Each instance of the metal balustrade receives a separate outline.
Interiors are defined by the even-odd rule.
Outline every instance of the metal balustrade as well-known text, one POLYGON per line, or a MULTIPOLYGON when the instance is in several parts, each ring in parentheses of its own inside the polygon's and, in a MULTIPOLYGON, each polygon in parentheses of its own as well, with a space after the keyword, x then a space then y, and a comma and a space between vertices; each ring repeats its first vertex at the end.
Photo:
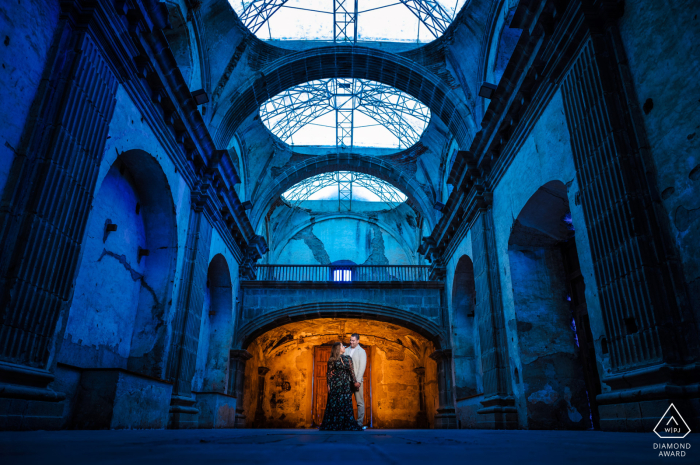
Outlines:
POLYGON ((304 282, 424 282, 429 281, 429 266, 417 265, 257 265, 257 281, 304 282))

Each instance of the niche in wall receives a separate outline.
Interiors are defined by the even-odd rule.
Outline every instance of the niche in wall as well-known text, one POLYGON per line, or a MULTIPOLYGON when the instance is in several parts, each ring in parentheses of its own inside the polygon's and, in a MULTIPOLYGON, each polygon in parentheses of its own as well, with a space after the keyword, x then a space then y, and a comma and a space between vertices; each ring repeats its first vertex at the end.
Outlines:
POLYGON ((120 155, 108 171, 95 196, 84 242, 84 248, 59 360, 63 363, 84 368, 122 368, 156 377, 161 376, 166 326, 165 319, 175 270, 177 243, 174 205, 168 183, 158 162, 145 151, 131 150, 120 155))

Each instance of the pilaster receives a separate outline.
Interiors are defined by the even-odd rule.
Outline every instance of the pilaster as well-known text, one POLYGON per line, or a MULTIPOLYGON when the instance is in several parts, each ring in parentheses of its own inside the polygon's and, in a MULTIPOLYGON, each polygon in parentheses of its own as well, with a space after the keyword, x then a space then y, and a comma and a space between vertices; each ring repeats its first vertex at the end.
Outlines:
POLYGON ((117 79, 106 63, 91 33, 91 24, 94 19, 94 5, 76 1, 63 1, 59 23, 46 68, 48 72, 36 97, 39 103, 37 115, 25 129, 22 157, 16 161, 22 165, 14 192, 5 192, 0 219, 0 249, 3 259, 0 263, 0 411, 1 429, 52 429, 60 426, 62 407, 55 403, 65 397, 49 388, 70 306, 87 223, 110 121, 116 104, 117 79), (35 415, 12 413, 18 402, 26 404, 20 411, 34 411, 35 415))
POLYGON ((191 390, 195 368, 208 267, 212 228, 203 213, 207 202, 208 184, 202 184, 199 189, 192 194, 192 198, 184 262, 181 277, 178 305, 172 325, 172 339, 168 363, 168 379, 174 383, 169 425, 170 428, 196 428, 198 424, 196 416, 199 412, 194 405, 196 401, 191 390))
POLYGON ((237 399, 236 408, 235 428, 246 428, 246 418, 243 405, 244 397, 245 366, 247 361, 253 357, 247 350, 237 349, 231 349, 229 355, 229 392, 237 399))
POLYGON ((429 357, 437 362, 438 392, 438 408, 435 417, 435 429, 457 429, 458 425, 454 401, 452 379, 453 381, 452 370, 452 349, 442 349, 433 352, 429 357))
POLYGON ((595 274, 601 297, 600 302, 610 355, 611 373, 601 380, 613 390, 598 396, 601 429, 649 431, 671 401, 688 404, 684 416, 693 429, 700 417, 698 381, 700 377, 696 328, 682 281, 677 252, 665 233, 664 219, 659 216, 653 199, 659 197, 651 169, 645 166, 645 139, 640 110, 630 97, 635 92, 625 75, 627 62, 617 29, 620 2, 583 0, 581 4, 584 23, 589 32, 562 86, 566 118, 572 140, 572 148, 585 220, 588 228, 595 274))
POLYGON ((507 339, 501 294, 501 290, 492 211, 491 206, 484 203, 479 211, 472 229, 472 237, 473 259, 477 301, 475 312, 479 328, 484 394, 482 408, 477 411, 479 418, 477 422, 479 428, 488 429, 513 429, 517 427, 517 413, 509 377, 507 339))

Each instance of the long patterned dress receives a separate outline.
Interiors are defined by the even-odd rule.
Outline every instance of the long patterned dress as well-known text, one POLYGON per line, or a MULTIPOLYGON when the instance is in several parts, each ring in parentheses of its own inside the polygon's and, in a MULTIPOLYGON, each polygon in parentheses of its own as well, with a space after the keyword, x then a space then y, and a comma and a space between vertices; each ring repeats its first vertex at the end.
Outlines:
POLYGON ((327 375, 327 382, 330 389, 322 423, 318 430, 337 431, 357 431, 362 430, 354 416, 352 401, 352 386, 356 381, 354 373, 352 360, 350 356, 342 355, 337 360, 328 362, 327 375))

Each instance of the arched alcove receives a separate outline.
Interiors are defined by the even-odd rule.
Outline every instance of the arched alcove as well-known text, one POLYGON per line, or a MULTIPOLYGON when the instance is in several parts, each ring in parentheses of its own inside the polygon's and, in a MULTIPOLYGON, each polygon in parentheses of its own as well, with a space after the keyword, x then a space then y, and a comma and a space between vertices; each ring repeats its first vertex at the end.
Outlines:
POLYGON ((111 167, 97 190, 88 224, 85 245, 60 357, 63 362, 82 367, 107 368, 122 368, 154 376, 160 376, 163 362, 166 326, 165 319, 175 271, 177 246, 175 212, 169 185, 159 164, 152 156, 142 150, 131 150, 120 155, 111 167))
POLYGON ((519 415, 525 415, 528 429, 589 429, 596 423, 597 413, 594 399, 600 388, 585 303, 583 276, 580 271, 574 237, 575 231, 571 220, 566 187, 561 181, 551 181, 538 189, 528 201, 519 214, 512 228, 508 250, 521 366, 519 375, 514 373, 514 382, 522 386, 523 394, 519 399, 519 415))
POLYGON ((348 346, 351 333, 360 333, 360 345, 367 351, 368 359, 365 381, 370 384, 370 395, 365 397, 365 424, 375 428, 424 428, 433 426, 438 403, 437 364, 429 355, 435 351, 435 345, 423 336, 401 325, 364 318, 316 318, 276 325, 251 340, 246 347, 252 358, 246 362, 244 390, 242 402, 249 428, 309 428, 318 425, 325 406, 320 390, 325 389, 320 379, 325 377, 323 351, 336 341, 342 341, 348 346))
POLYGON ((233 336, 233 293, 231 277, 228 264, 222 254, 217 254, 211 261, 208 271, 200 333, 194 387, 194 391, 227 393, 227 388, 229 353, 233 336))
POLYGON ((476 396, 483 392, 478 333, 475 323, 476 293, 473 263, 469 257, 464 255, 458 261, 454 276, 452 290, 452 332, 453 354, 455 370, 455 394, 458 401, 476 396))

